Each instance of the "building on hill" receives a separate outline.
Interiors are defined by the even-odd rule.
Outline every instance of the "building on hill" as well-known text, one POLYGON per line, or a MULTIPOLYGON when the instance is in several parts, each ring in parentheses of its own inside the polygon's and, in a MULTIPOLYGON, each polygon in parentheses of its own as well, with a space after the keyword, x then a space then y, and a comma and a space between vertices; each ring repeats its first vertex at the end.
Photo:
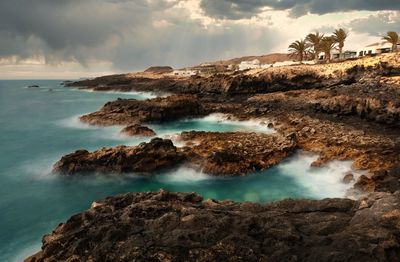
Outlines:
POLYGON ((176 76, 189 77, 197 74, 198 73, 194 70, 182 69, 178 69, 180 70, 174 70, 172 73, 172 75, 176 76))
POLYGON ((239 65, 239 70, 243 70, 252 69, 261 68, 261 64, 259 60, 257 59, 253 59, 255 60, 247 61, 242 61, 239 65))
MULTIPOLYGON (((346 59, 356 58, 357 56, 357 51, 353 50, 347 50, 343 52, 343 58, 346 59)), ((340 53, 338 50, 334 50, 331 52, 331 56, 330 59, 332 60, 336 60, 340 59, 340 53)), ((326 60, 325 53, 323 52, 322 51, 319 55, 318 59, 319 61, 323 61, 326 60)))
MULTIPOLYGON (((392 44, 388 42, 384 41, 385 42, 380 42, 372 44, 358 50, 357 52, 357 56, 360 57, 371 55, 374 55, 386 53, 390 53, 392 50, 392 44)), ((400 48, 400 43, 398 43, 398 47, 400 48)))

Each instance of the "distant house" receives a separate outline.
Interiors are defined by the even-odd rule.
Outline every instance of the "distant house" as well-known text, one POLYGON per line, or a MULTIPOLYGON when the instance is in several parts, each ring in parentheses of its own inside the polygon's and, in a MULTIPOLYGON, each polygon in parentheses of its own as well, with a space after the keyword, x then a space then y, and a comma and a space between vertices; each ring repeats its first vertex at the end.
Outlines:
POLYGON ((192 76, 197 74, 197 72, 193 70, 184 69, 180 69, 178 70, 174 70, 172 73, 173 75, 178 76, 187 77, 192 76))
POLYGON ((245 70, 250 69, 261 68, 261 64, 259 60, 257 59, 253 59, 255 60, 247 61, 242 61, 239 65, 239 70, 245 70))
MULTIPOLYGON (((379 42, 377 43, 371 44, 365 47, 358 50, 357 52, 357 56, 360 57, 371 55, 375 55, 384 53, 388 53, 391 52, 392 48, 392 44, 387 42, 379 42)), ((400 47, 400 43, 399 42, 398 47, 400 47)))
MULTIPOLYGON (((349 59, 357 57, 357 51, 353 50, 347 50, 342 53, 344 59, 349 59)), ((330 58, 331 60, 335 60, 340 59, 340 53, 338 50, 334 50, 331 52, 331 56, 330 58)), ((319 54, 318 60, 322 61, 326 59, 324 51, 319 54)))
MULTIPOLYGON (((344 59, 349 59, 357 57, 357 51, 353 50, 347 50, 343 52, 343 55, 342 53, 344 59)), ((334 51, 333 53, 332 51, 331 58, 332 60, 339 59, 340 59, 340 52, 338 51, 334 51)))

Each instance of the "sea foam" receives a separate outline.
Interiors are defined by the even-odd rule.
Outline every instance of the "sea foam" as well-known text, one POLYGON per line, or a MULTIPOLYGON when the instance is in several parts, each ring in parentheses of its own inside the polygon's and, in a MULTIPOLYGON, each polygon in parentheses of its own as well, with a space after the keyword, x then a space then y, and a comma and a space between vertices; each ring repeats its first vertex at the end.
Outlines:
POLYGON ((266 123, 270 122, 267 119, 263 118, 248 120, 243 120, 243 121, 235 119, 230 118, 229 115, 220 113, 215 113, 207 116, 203 118, 199 119, 199 121, 210 122, 214 122, 221 123, 234 126, 238 126, 242 127, 246 131, 250 131, 266 133, 272 133, 276 132, 273 128, 269 128, 266 123))
POLYGON ((321 167, 312 167, 311 163, 318 159, 318 155, 301 152, 289 159, 289 160, 278 165, 277 168, 282 175, 289 176, 302 186, 306 188, 309 193, 316 198, 343 197, 350 197, 349 192, 353 185, 353 183, 349 183, 347 184, 342 181, 345 174, 351 172, 354 176, 355 180, 365 172, 352 169, 352 161, 331 161, 321 167))

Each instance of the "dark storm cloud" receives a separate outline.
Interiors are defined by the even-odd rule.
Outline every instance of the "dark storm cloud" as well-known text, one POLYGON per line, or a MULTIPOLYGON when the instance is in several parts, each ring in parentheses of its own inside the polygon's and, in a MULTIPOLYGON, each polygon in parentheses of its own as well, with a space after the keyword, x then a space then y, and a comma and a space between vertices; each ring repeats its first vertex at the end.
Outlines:
POLYGON ((226 19, 235 19, 248 18, 256 15, 260 12, 262 8, 270 8, 274 10, 289 10, 292 15, 298 17, 308 13, 317 14, 324 14, 342 11, 358 11, 365 10, 369 11, 390 10, 400 10, 400 1, 396 0, 217 0, 201 0, 201 6, 207 15, 217 18, 226 19))
POLYGON ((281 39, 277 33, 265 28, 258 29, 264 34, 253 35, 245 26, 233 25, 229 28, 220 28, 212 25, 206 29, 199 21, 191 19, 187 10, 180 8, 172 10, 179 1, 151 0, 66 0, 62 1, 52 0, 0 0, 0 58, 15 56, 19 58, 27 58, 44 56, 48 63, 56 63, 64 61, 78 61, 84 65, 93 60, 108 61, 118 70, 127 70, 142 69, 149 65, 160 64, 170 64, 174 66, 192 65, 202 61, 240 55, 244 52, 249 54, 258 53, 267 53, 269 47, 279 43, 281 39), (272 39, 266 37, 272 33, 276 36, 272 39))
POLYGON ((136 1, 88 0, 83 1, 73 0, 58 1, 48 0, 33 1, 29 0, 1 0, 0 5, 0 56, 15 55, 25 56, 37 52, 38 47, 45 55, 49 54, 48 58, 60 56, 65 59, 74 58, 83 61, 89 54, 98 55, 98 48, 103 48, 117 39, 122 39, 127 30, 133 31, 138 27, 146 26, 151 18, 151 13, 165 7, 164 1, 152 1, 151 5, 147 0, 136 1), (36 45, 32 46, 32 39, 36 39, 36 45))

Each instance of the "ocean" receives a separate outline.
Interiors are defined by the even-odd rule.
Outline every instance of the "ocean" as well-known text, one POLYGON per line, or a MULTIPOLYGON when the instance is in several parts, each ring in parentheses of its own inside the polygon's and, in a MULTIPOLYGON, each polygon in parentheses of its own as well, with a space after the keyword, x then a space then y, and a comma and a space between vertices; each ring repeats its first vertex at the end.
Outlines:
MULTIPOLYGON (((139 177, 134 174, 123 176, 102 175, 70 178, 61 177, 51 173, 52 165, 64 155, 79 149, 94 150, 104 146, 133 145, 149 140, 149 138, 129 138, 119 135, 121 127, 94 127, 79 122, 80 115, 98 110, 106 102, 120 98, 146 99, 154 96, 147 93, 90 92, 64 87, 56 80, 5 80, 0 82, 0 257, 0 261, 20 261, 40 249, 42 236, 74 214, 89 208, 93 201, 112 195, 129 192, 156 191, 162 188, 173 191, 197 192, 205 198, 213 198, 218 200, 253 201, 263 203, 289 198, 304 198, 319 199, 327 197, 343 197, 351 186, 341 182, 343 174, 351 169, 351 161, 341 162, 335 161, 322 168, 310 168, 310 164, 316 159, 316 155, 300 152, 277 166, 268 170, 242 177, 214 178, 193 170, 183 167, 177 170, 155 175, 151 177, 139 177), (27 88, 34 84, 40 88, 27 88)), ((256 121, 228 121, 219 115, 213 115, 198 119, 189 119, 158 125, 149 125, 159 136, 170 137, 180 132, 192 130, 215 131, 232 131, 275 132, 256 121)))

